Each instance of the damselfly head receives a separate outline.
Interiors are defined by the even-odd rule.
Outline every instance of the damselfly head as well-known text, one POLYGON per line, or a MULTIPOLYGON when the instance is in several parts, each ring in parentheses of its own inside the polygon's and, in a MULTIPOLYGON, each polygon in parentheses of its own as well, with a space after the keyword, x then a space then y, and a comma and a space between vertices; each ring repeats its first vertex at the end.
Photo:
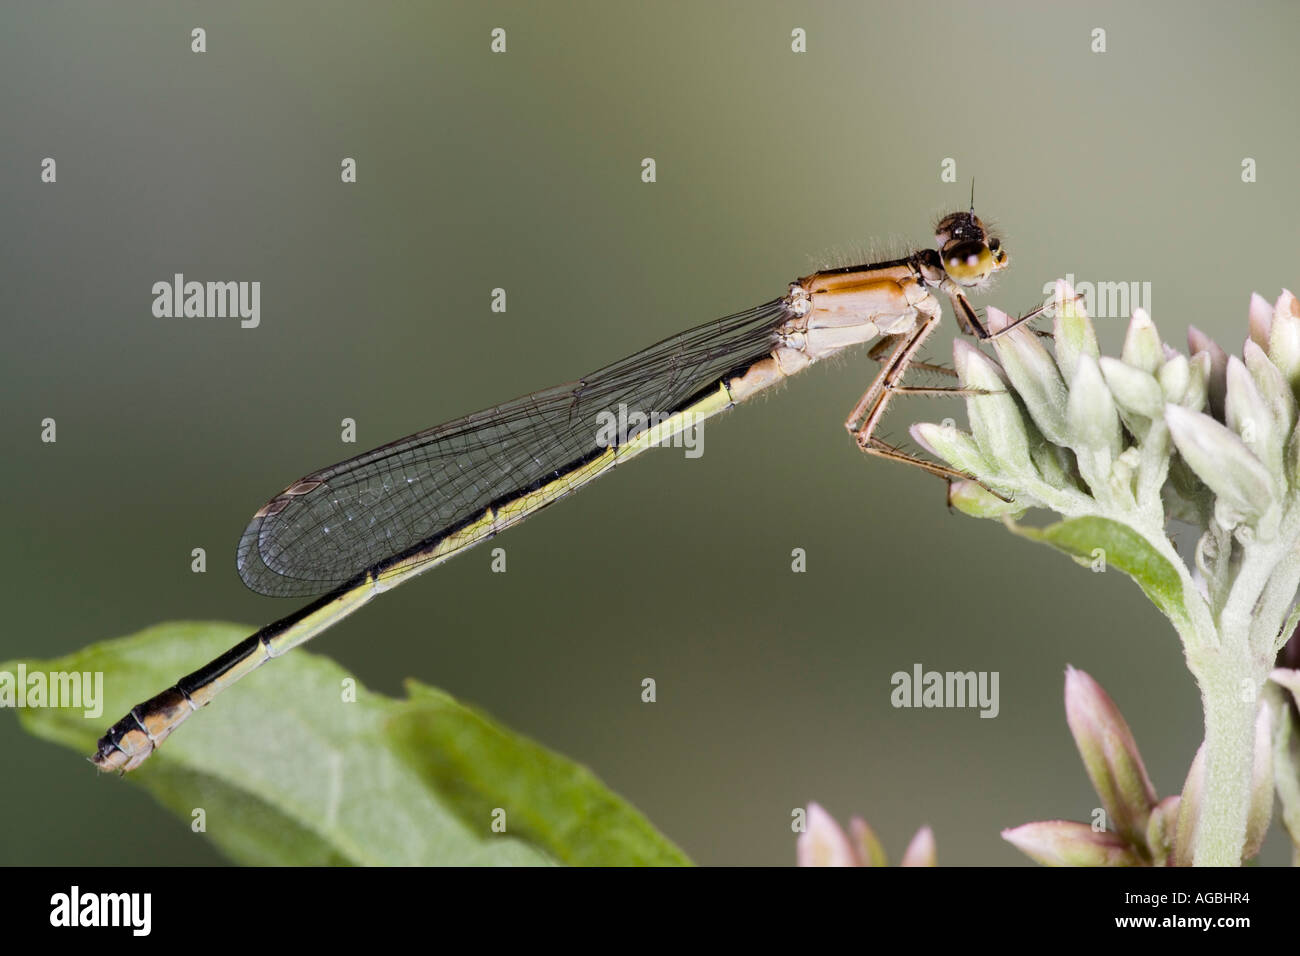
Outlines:
POLYGON ((957 212, 946 216, 937 224, 935 238, 944 271, 953 281, 962 286, 982 288, 988 284, 995 273, 1009 266, 1009 256, 1002 248, 999 239, 990 235, 984 224, 973 211, 957 212))

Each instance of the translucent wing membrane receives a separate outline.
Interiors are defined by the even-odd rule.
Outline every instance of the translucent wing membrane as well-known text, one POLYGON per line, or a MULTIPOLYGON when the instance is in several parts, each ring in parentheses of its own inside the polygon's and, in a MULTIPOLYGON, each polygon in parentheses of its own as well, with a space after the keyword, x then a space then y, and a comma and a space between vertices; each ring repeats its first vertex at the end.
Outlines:
POLYGON ((780 299, 683 332, 572 383, 545 389, 410 436, 306 476, 270 501, 251 521, 238 544, 237 566, 246 585, 257 592, 277 596, 307 596, 330 590, 377 563, 438 540, 482 514, 488 506, 514 498, 564 475, 618 441, 631 439, 647 426, 633 428, 610 443, 600 432, 603 412, 636 423, 636 412, 659 417, 678 411, 697 395, 771 351, 774 331, 789 317, 780 299))

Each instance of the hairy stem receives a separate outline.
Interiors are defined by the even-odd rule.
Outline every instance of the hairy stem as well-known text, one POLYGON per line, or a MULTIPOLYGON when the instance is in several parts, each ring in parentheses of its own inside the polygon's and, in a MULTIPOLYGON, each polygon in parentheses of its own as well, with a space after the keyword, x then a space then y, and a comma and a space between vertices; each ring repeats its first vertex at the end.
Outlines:
POLYGON ((1205 780, 1202 788, 1193 862, 1197 866, 1240 866, 1243 856, 1250 805, 1256 716, 1260 702, 1259 692, 1268 673, 1267 667, 1253 666, 1245 654, 1245 634, 1225 636, 1216 649, 1205 643, 1189 661, 1200 686, 1205 718, 1205 780))

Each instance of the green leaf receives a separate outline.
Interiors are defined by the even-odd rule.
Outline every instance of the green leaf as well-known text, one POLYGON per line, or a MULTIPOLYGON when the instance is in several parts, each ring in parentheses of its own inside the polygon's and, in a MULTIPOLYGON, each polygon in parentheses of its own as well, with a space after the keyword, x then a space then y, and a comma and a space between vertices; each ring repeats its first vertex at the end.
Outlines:
POLYGON ((1064 520, 1040 529, 1006 521, 1011 530, 1024 537, 1048 544, 1068 554, 1087 567, 1103 556, 1107 567, 1114 567, 1129 575, 1160 610, 1176 624, 1186 622, 1182 582, 1174 566, 1143 537, 1127 525, 1103 517, 1089 516, 1064 520))
POLYGON ((486 716, 459 703, 440 690, 408 680, 409 702, 399 704, 387 727, 390 736, 431 789, 441 794, 466 822, 489 820, 498 809, 504 810, 511 831, 552 853, 561 862, 578 865, 608 865, 612 862, 658 865, 682 865, 690 863, 683 853, 657 833, 645 818, 599 783, 591 771, 509 731, 486 716))
MULTIPOLYGON (((500 727, 442 693, 414 685, 409 700, 395 700, 366 690, 333 661, 299 649, 251 674, 189 720, 124 781, 142 786, 188 823, 201 808, 207 835, 233 860, 246 864, 485 865, 689 863, 683 853, 586 769, 500 727), (491 809, 506 808, 505 833, 494 832, 491 809), (449 766, 464 774, 463 781, 448 777, 449 766)), ((3 671, 102 673, 102 713, 88 719, 82 709, 22 708, 17 713, 30 733, 89 755, 102 732, 122 714, 247 636, 248 628, 227 623, 164 623, 132 636, 94 645, 57 660, 0 664, 3 671)))

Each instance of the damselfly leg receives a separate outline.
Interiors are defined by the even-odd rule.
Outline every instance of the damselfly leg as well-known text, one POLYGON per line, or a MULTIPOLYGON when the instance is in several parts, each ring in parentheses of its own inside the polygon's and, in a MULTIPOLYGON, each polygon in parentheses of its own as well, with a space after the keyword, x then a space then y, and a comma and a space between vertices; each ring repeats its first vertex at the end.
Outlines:
POLYGON ((949 482, 957 480, 978 480, 962 472, 911 454, 874 436, 874 432, 884 414, 890 400, 896 394, 918 393, 954 395, 980 394, 978 390, 960 388, 911 388, 901 384, 902 378, 912 364, 912 358, 940 321, 941 316, 936 313, 921 318, 910 332, 898 337, 898 343, 885 361, 882 369, 846 421, 844 426, 856 436, 859 448, 865 453, 914 466, 949 482))
MULTIPOLYGON (((866 453, 913 466, 951 482, 957 480, 979 481, 975 477, 914 455, 875 436, 875 432, 892 397, 896 395, 920 395, 950 397, 963 397, 984 394, 981 390, 962 387, 918 387, 901 384, 908 369, 922 369, 955 377, 955 370, 915 359, 917 353, 941 318, 936 308, 921 316, 912 331, 892 339, 884 339, 871 348, 869 357, 884 363, 882 368, 845 422, 846 429, 855 436, 859 449, 866 453)), ((955 289, 949 289, 949 296, 960 326, 979 341, 992 341, 1035 319, 1049 309, 1051 303, 1045 303, 992 331, 983 324, 965 296, 955 289)), ((1002 499, 1001 493, 983 486, 993 494, 1002 499)))

